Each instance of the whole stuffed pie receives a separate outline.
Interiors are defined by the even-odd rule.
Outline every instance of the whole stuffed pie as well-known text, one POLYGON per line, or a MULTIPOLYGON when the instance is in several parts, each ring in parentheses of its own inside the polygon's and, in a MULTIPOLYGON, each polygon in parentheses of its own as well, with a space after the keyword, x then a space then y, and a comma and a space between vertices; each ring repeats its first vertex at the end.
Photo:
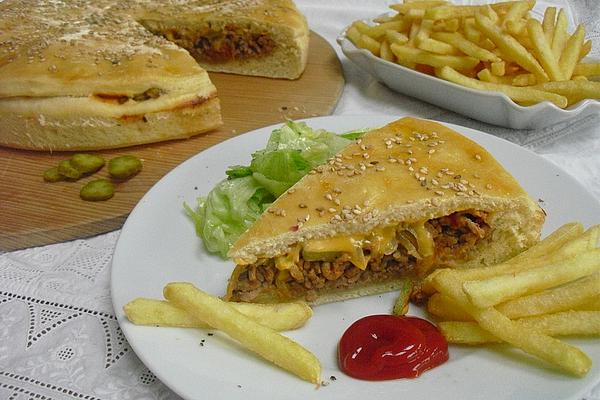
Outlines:
POLYGON ((308 31, 305 19, 290 0, 204 1, 115 1, 103 0, 87 1, 8 0, 0 3, 0 145, 31 150, 88 150, 114 148, 188 137, 216 128, 222 123, 217 92, 206 70, 289 79, 298 78, 305 67, 308 44, 308 31))

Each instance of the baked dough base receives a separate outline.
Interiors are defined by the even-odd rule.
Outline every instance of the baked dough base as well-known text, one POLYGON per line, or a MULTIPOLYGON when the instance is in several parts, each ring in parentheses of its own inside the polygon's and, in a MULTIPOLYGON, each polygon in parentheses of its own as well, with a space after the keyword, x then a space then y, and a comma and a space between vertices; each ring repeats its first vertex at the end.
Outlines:
POLYGON ((32 150, 55 151, 84 150, 97 150, 144 144, 167 140, 187 138, 213 129, 222 124, 219 101, 216 97, 196 104, 185 105, 178 108, 116 118, 94 115, 63 115, 57 116, 41 114, 36 115, 10 114, 1 113, 2 126, 0 130, 0 137, 4 145, 15 148, 32 150))

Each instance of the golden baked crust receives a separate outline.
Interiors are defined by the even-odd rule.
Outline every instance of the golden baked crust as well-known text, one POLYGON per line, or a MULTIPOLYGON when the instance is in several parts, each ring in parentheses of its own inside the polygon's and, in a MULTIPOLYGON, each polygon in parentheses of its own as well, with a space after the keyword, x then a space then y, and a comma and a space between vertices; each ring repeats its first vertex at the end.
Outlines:
POLYGON ((232 72, 292 78, 297 78, 305 66, 308 37, 306 22, 290 0, 213 1, 205 0, 138 1, 96 0, 53 1, 41 0, 7 0, 0 4, 0 145, 37 150, 74 150, 119 147, 190 136, 213 129, 221 124, 220 109, 215 89, 207 73, 187 51, 164 37, 195 35, 207 25, 245 24, 261 34, 268 34, 291 45, 284 49, 274 48, 268 54, 232 62, 202 63, 209 70, 228 71, 223 66, 232 64, 232 72), (278 68, 267 61, 274 56, 284 59, 285 68, 278 68), (190 122, 182 123, 183 108, 195 110, 187 113, 190 122), (161 123, 147 123, 159 114, 161 123), (95 127, 96 135, 87 130, 91 124, 95 127), (69 126, 69 131, 61 131, 59 126, 69 126), (117 133, 111 138, 112 126, 117 133))
POLYGON ((270 212, 266 212, 235 243, 229 253, 231 258, 254 262, 256 254, 271 257, 282 253, 293 243, 315 237, 324 238, 346 233, 368 232, 383 222, 402 221, 407 222, 432 219, 465 209, 495 210, 505 208, 523 207, 531 210, 528 216, 536 216, 536 221, 526 221, 534 231, 540 226, 541 211, 511 175, 483 148, 471 140, 436 122, 407 117, 368 133, 360 140, 347 147, 329 163, 316 169, 317 173, 307 175, 271 205, 270 212), (309 218, 297 230, 298 220, 305 220, 309 218), (349 207, 351 213, 344 213, 344 207, 349 207), (285 217, 280 214, 277 210, 285 210, 285 217), (276 238, 276 244, 268 244, 276 238))
MULTIPOLYGON (((290 254, 311 241, 334 237, 359 237, 390 227, 412 230, 419 225, 459 213, 482 215, 486 233, 458 254, 439 259, 436 248, 433 265, 427 265, 423 271, 438 267, 467 267, 488 265, 499 262, 529 247, 538 240, 545 214, 515 180, 486 150, 471 140, 436 122, 411 118, 403 118, 370 132, 306 176, 277 200, 235 243, 228 254, 237 264, 227 293, 235 300, 268 302, 281 300, 278 288, 267 289, 254 299, 246 300, 235 292, 238 279, 247 266, 266 266, 263 261, 290 254)), ((305 299, 315 304, 396 289, 402 278, 397 275, 375 279, 344 287, 324 286, 305 299)))

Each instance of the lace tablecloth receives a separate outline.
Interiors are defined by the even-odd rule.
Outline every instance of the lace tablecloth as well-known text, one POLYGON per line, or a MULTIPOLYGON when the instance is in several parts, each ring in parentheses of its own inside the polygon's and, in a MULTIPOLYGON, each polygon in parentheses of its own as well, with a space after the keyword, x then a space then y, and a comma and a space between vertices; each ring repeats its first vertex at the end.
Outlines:
MULTIPOLYGON (((0 399, 22 400, 29 399, 86 399, 90 400, 127 399, 178 399, 135 356, 120 330, 113 312, 110 298, 109 281, 112 253, 119 235, 118 231, 88 239, 0 254, 0 399)), ((343 63, 347 84, 335 114, 410 114, 454 123, 489 132, 529 148, 564 168, 582 182, 600 201, 600 116, 593 117, 541 130, 518 131, 490 126, 392 92, 359 70, 343 56, 335 43, 335 37, 350 21, 384 12, 390 2, 373 0, 297 0, 298 5, 308 18, 311 29, 325 37, 337 51, 343 63)), ((585 23, 589 38, 600 43, 600 2, 596 0, 570 0, 569 5, 577 23, 585 23)), ((600 400, 600 383, 583 398, 600 400)), ((600 50, 596 44, 592 51, 593 56, 600 57, 600 50)))

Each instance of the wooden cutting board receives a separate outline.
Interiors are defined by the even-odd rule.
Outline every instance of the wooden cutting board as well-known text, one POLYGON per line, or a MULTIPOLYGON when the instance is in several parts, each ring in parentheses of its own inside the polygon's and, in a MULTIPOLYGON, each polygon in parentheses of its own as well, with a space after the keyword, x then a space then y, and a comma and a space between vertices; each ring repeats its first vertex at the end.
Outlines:
POLYGON ((18 150, 0 147, 0 250, 6 251, 86 237, 120 228, 129 213, 151 186, 178 164, 205 149, 229 138, 257 128, 281 122, 288 118, 297 119, 331 114, 343 90, 344 80, 340 63, 333 49, 321 36, 311 32, 309 57, 306 69, 300 79, 294 81, 211 73, 211 78, 217 88, 221 102, 224 124, 220 129, 188 139, 96 152, 108 159, 118 155, 131 154, 143 159, 144 165, 142 172, 132 179, 116 185, 115 197, 105 202, 84 202, 79 197, 79 189, 90 180, 107 177, 106 168, 91 176, 75 182, 46 183, 42 178, 43 172, 61 160, 69 158, 72 153, 64 152, 47 153, 18 150))

